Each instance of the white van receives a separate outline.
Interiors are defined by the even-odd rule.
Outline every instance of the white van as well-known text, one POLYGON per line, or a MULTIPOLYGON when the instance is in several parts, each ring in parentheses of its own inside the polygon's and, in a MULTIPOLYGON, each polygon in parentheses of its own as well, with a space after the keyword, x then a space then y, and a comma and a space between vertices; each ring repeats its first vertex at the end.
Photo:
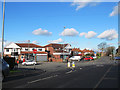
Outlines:
POLYGON ((80 61, 81 57, 79 56, 71 56, 73 57, 69 58, 71 62, 73 60, 76 61, 80 61))

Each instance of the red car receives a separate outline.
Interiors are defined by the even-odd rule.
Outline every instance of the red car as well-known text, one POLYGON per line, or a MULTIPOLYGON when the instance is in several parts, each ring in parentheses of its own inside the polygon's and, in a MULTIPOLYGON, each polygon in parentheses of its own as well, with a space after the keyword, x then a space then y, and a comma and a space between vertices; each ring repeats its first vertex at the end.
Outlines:
POLYGON ((90 61, 88 60, 93 60, 93 57, 89 56, 91 57, 85 57, 84 60, 90 61))

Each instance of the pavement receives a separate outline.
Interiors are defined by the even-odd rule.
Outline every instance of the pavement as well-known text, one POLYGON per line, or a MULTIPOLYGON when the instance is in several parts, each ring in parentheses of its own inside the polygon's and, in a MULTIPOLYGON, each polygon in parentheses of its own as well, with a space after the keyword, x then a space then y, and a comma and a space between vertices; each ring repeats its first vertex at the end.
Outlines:
POLYGON ((13 79, 12 80, 13 76, 10 76, 5 79, 7 80, 3 82, 3 88, 8 88, 12 90, 14 88, 90 88, 94 89, 99 88, 119 88, 119 72, 120 68, 119 67, 119 62, 118 60, 115 64, 114 60, 110 60, 110 58, 108 57, 101 57, 100 59, 92 61, 86 62, 80 61, 82 62, 75 62, 75 64, 76 68, 69 68, 67 67, 67 63, 48 62, 41 62, 37 65, 35 67, 36 70, 34 70, 34 66, 23 66, 19 65, 19 69, 20 67, 23 71, 22 74, 25 75, 20 77, 19 74, 15 74, 19 76, 18 77, 13 79), (28 74, 25 73, 29 72, 28 73, 28 74))

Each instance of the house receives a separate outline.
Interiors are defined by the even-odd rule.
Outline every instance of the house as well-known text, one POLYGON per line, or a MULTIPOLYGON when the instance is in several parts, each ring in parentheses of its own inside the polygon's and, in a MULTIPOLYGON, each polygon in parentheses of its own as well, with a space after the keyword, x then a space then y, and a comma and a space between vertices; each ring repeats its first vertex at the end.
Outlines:
POLYGON ((58 62, 63 62, 63 60, 67 58, 71 53, 72 48, 70 44, 56 44, 53 43, 49 44, 45 46, 44 46, 46 51, 47 51, 49 55, 48 54, 49 58, 49 61, 58 62))
POLYGON ((116 56, 120 56, 120 46, 118 46, 118 48, 116 50, 116 56))
POLYGON ((92 50, 88 50, 85 48, 86 49, 82 50, 84 54, 84 55, 89 54, 94 54, 94 51, 92 50))
POLYGON ((72 56, 83 56, 84 55, 83 51, 78 48, 73 48, 72 51, 72 56))
POLYGON ((94 54, 94 51, 85 49, 83 50, 78 49, 80 48, 73 48, 72 51, 72 55, 75 56, 79 56, 77 55, 82 56, 83 56, 87 54, 94 54))
POLYGON ((31 43, 16 43, 12 42, 8 44, 4 49, 4 56, 7 57, 14 57, 19 60, 23 60, 23 58, 28 59, 34 59, 35 56, 36 58, 36 60, 39 61, 47 61, 48 59, 47 55, 48 56, 47 52, 45 52, 45 48, 41 46, 31 43), (34 48, 35 49, 37 50, 36 55, 36 57, 33 53, 34 48))

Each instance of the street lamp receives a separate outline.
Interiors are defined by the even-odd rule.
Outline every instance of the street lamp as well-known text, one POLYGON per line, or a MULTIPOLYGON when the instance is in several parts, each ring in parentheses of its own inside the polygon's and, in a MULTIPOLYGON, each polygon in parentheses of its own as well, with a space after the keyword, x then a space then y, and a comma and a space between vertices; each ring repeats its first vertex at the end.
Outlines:
POLYGON ((3 59, 4 53, 4 22, 5 10, 5 0, 4 0, 3 9, 3 19, 2 32, 2 50, 1 55, 1 59, 3 59))

